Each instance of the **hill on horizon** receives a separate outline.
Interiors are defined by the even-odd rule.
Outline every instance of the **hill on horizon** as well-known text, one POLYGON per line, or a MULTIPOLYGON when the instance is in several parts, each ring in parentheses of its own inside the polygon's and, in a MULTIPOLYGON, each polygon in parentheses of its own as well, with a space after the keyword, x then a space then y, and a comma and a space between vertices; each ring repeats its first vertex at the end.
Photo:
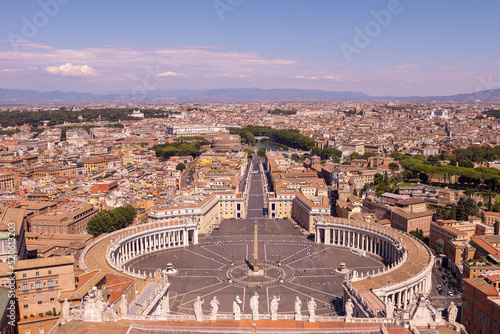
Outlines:
POLYGON ((442 102, 500 102, 500 89, 495 89, 466 94, 460 94, 449 96, 432 96, 422 97, 418 96, 402 97, 393 97, 389 96, 379 97, 371 96, 361 92, 345 91, 333 91, 298 89, 276 89, 242 88, 198 90, 149 91, 146 96, 135 97, 129 94, 111 94, 103 95, 88 93, 56 91, 44 92, 21 89, 0 89, 0 105, 48 104, 76 104, 99 103, 202 103, 245 102, 256 102, 273 101, 292 102, 369 101, 442 102))

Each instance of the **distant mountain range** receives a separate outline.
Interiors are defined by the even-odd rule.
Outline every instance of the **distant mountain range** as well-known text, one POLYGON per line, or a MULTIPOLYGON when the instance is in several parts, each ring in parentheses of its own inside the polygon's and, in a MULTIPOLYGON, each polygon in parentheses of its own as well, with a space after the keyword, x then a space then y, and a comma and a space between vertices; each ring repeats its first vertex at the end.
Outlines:
POLYGON ((500 89, 488 90, 467 94, 461 94, 450 96, 436 96, 422 97, 418 96, 406 97, 375 97, 360 92, 289 89, 270 89, 248 88, 226 89, 196 90, 151 91, 145 96, 133 96, 129 94, 114 94, 102 95, 87 93, 55 91, 47 92, 41 92, 32 90, 12 89, 0 89, 0 105, 46 104, 75 104, 98 103, 204 103, 282 101, 284 102, 303 101, 371 101, 440 102, 474 102, 478 100, 485 102, 500 102, 500 89))

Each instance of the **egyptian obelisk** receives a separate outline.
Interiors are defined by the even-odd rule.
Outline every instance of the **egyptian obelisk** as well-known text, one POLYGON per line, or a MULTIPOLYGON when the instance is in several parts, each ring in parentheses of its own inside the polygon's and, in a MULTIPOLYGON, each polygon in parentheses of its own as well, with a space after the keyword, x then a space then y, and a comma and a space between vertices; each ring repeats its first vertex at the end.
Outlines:
POLYGON ((255 221, 254 230, 254 262, 253 269, 254 273, 258 273, 259 272, 258 265, 258 238, 257 229, 258 229, 257 225, 257 221, 255 221))

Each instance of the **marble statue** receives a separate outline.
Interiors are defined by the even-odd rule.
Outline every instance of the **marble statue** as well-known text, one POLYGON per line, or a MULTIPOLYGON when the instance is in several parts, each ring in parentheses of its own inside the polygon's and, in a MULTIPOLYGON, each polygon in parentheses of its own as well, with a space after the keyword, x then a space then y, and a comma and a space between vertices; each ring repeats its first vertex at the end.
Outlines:
POLYGON ((107 308, 105 312, 106 317, 106 321, 111 321, 115 322, 119 320, 119 318, 116 311, 116 304, 112 305, 114 306, 107 306, 107 308))
POLYGON ((217 316, 220 303, 217 299, 215 295, 210 303, 211 308, 210 319, 211 320, 217 320, 217 316))
POLYGON ((295 316, 295 320, 298 321, 302 321, 302 316, 301 312, 302 302, 298 295, 296 297, 294 306, 295 316))
POLYGON ((388 298, 386 305, 386 318, 389 319, 393 319, 394 313, 394 304, 390 298, 388 298))
POLYGON ((451 303, 448 308, 448 322, 453 323, 455 323, 458 311, 458 310, 454 302, 451 302, 451 303))
POLYGON ((63 320, 68 320, 70 316, 70 304, 66 297, 65 299, 62 306, 62 316, 63 320))
POLYGON ((352 316, 354 309, 354 307, 351 298, 349 298, 345 305, 345 307, 346 319, 350 319, 352 316))
POLYGON ((233 303, 233 308, 234 320, 241 320, 242 305, 242 301, 238 295, 237 295, 234 300, 233 303))
POLYGON ((202 311, 202 305, 204 302, 204 300, 201 300, 199 295, 197 298, 194 303, 193 305, 196 319, 196 321, 202 321, 203 316, 202 311))
POLYGON ((315 312, 317 305, 314 299, 314 298, 311 297, 311 299, 307 304, 308 309, 309 313, 309 322, 315 322, 315 316, 316 318, 315 312))
POLYGON ((122 316, 128 314, 128 303, 124 295, 123 294, 119 304, 120 313, 122 316))
POLYGON ((169 294, 167 291, 167 293, 162 299, 160 305, 160 315, 162 316, 166 316, 170 313, 169 300, 169 294))
POLYGON ((255 320, 259 320, 259 313, 258 309, 259 303, 259 296, 257 292, 255 291, 250 299, 250 308, 252 311, 252 319, 255 320))
POLYGON ((271 320, 277 320, 277 313, 279 305, 280 299, 280 297, 277 297, 275 294, 272 299, 270 304, 271 320))
POLYGON ((85 300, 83 314, 83 322, 103 322, 104 304, 102 294, 98 289, 94 286, 88 293, 85 297, 85 300))

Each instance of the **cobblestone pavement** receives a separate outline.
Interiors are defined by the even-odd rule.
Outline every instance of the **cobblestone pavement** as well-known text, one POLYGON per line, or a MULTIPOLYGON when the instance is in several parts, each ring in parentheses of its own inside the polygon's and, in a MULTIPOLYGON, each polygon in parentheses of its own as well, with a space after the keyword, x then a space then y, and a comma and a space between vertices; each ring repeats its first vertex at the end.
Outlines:
POLYGON ((133 260, 127 264, 139 269, 149 271, 165 267, 169 261, 179 272, 171 278, 170 301, 172 313, 193 314, 192 304, 198 295, 205 300, 203 307, 204 313, 208 315, 210 311, 210 302, 215 295, 220 302, 219 313, 232 313, 232 301, 238 294, 244 302, 244 312, 249 314, 248 300, 254 291, 259 294, 259 313, 269 313, 269 303, 273 295, 280 296, 279 312, 293 314, 295 296, 299 296, 302 301, 303 314, 307 314, 307 301, 312 297, 317 301, 317 315, 329 314, 336 315, 331 303, 340 305, 340 299, 343 294, 342 283, 344 277, 334 271, 344 261, 348 268, 364 272, 376 270, 383 267, 382 260, 373 256, 361 257, 351 254, 348 249, 316 244, 306 238, 300 229, 289 220, 260 219, 228 220, 221 223, 220 228, 210 235, 200 238, 200 243, 189 247, 164 250, 133 260), (236 282, 236 277, 246 276, 243 271, 250 270, 253 259, 253 233, 255 221, 258 225, 259 237, 259 267, 268 269, 262 277, 253 277, 242 284, 236 282))

